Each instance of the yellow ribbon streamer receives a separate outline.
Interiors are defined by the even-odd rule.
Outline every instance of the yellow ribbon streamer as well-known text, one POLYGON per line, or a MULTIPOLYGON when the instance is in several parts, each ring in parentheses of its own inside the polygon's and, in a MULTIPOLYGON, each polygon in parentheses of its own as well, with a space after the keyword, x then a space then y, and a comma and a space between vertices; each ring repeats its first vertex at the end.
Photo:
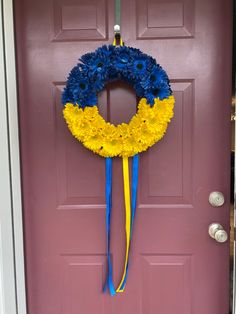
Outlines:
MULTIPOLYGON (((130 193, 129 172, 129 168, 128 157, 123 157, 123 172, 124 192, 125 205, 126 221, 126 228, 125 226, 126 234, 126 247, 125 260, 123 273, 122 278, 116 290, 117 294, 119 292, 123 292, 125 287, 121 288, 125 278, 128 261, 129 253, 130 240, 131 220, 131 214, 130 197, 130 193)), ((124 43, 121 36, 120 37, 120 46, 124 46, 124 43)), ((114 38, 113 45, 113 46, 117 46, 116 38, 114 38)))
MULTIPOLYGON (((115 36, 112 44, 114 46, 118 46, 116 40, 116 38, 115 36)), ((119 46, 124 46, 124 43, 122 38, 120 35, 120 45, 119 46)))
POLYGON ((123 273, 121 281, 117 289, 116 288, 116 292, 123 292, 124 288, 120 289, 123 283, 125 278, 128 261, 129 254, 130 240, 131 220, 131 215, 130 196, 130 191, 129 172, 129 168, 128 157, 123 157, 123 171, 124 191, 125 208, 126 218, 126 228, 125 226, 126 234, 126 247, 125 260, 123 273))
MULTIPOLYGON (((120 35, 120 46, 124 46, 124 43, 122 38, 120 35)), ((113 42, 113 46, 116 46, 117 45, 116 40, 116 38, 114 38, 113 42)))

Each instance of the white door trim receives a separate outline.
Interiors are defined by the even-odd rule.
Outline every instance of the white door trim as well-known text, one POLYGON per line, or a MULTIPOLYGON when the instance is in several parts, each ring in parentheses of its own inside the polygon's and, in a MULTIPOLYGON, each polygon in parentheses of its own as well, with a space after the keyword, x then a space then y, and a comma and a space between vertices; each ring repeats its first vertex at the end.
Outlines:
POLYGON ((14 33, 13 6, 12 0, 0 0, 0 147, 1 151, 0 156, 0 198, 1 202, 0 209, 0 313, 5 314, 26 314, 26 293, 24 271, 23 229, 22 224, 21 185, 18 127, 17 97, 16 80, 15 52, 14 33))

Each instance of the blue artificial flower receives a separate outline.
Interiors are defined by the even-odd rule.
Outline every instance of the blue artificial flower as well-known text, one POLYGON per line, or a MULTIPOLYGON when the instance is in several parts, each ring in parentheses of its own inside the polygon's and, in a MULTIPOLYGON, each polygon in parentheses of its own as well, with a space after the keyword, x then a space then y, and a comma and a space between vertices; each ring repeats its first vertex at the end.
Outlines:
POLYGON ((87 93, 86 97, 80 100, 80 103, 82 107, 89 106, 90 106, 90 107, 98 104, 97 96, 96 93, 92 92, 88 94, 87 93))
POLYGON ((107 75, 107 68, 109 63, 109 59, 105 53, 104 54, 105 48, 101 49, 100 47, 99 49, 95 51, 95 53, 90 54, 86 54, 85 57, 83 55, 80 60, 81 61, 84 63, 80 65, 83 70, 86 74, 87 76, 92 77, 92 76, 98 74, 96 73, 100 73, 103 79, 105 79, 107 75))
POLYGON ((96 92, 94 92, 92 86, 94 86, 89 80, 87 75, 84 74, 81 70, 81 69, 80 65, 77 65, 77 66, 73 68, 71 72, 67 81, 67 85, 63 92, 62 99, 62 101, 64 104, 68 102, 81 105, 83 108, 83 104, 94 105, 97 103, 96 92))
POLYGON ((161 83, 159 86, 146 91, 145 94, 144 94, 147 99, 148 103, 152 105, 154 104, 154 99, 156 98, 160 98, 158 99, 162 100, 170 96, 171 92, 171 90, 168 84, 164 83, 161 83))
POLYGON ((163 82, 167 81, 168 79, 168 78, 165 71, 159 66, 154 66, 151 71, 152 72, 147 72, 146 75, 143 76, 140 83, 141 85, 145 90, 150 88, 150 86, 157 86, 163 82))
POLYGON ((73 95, 69 89, 67 88, 69 87, 65 87, 62 94, 62 103, 64 106, 67 102, 68 103, 72 102, 73 96, 73 95))
POLYGON ((143 58, 141 60, 141 58, 139 59, 134 61, 133 65, 132 66, 132 73, 135 77, 136 76, 140 77, 145 74, 147 67, 147 60, 143 58))
POLYGON ((93 90, 93 91, 98 92, 102 90, 103 89, 105 84, 104 85, 104 80, 102 78, 101 74, 99 73, 95 74, 94 76, 90 77, 90 80, 91 86, 93 90))
POLYGON ((131 73, 130 74, 138 78, 142 78, 147 72, 149 69, 151 65, 151 59, 147 56, 144 54, 140 54, 140 56, 139 56, 134 60, 133 64, 130 69, 131 73))
POLYGON ((89 77, 94 76, 92 75, 97 75, 99 73, 103 79, 105 79, 107 75, 107 72, 108 60, 103 56, 96 55, 94 58, 92 62, 88 67, 88 73, 89 77))
POLYGON ((63 92, 62 96, 62 100, 63 104, 66 104, 68 102, 76 103, 75 98, 78 98, 76 97, 76 93, 78 94, 81 87, 79 87, 79 83, 82 79, 83 81, 83 74, 80 70, 79 66, 77 64, 71 71, 68 78, 66 87, 63 92))
POLYGON ((131 47, 125 47, 128 49, 129 53, 133 60, 138 59, 140 57, 145 56, 139 49, 131 47))
POLYGON ((112 45, 107 46, 105 45, 101 46, 103 47, 98 48, 96 52, 102 55, 107 58, 113 57, 112 56, 114 53, 114 49, 115 51, 116 47, 112 45))
POLYGON ((95 53, 93 52, 89 53, 87 53, 81 56, 82 57, 78 60, 85 64, 90 64, 92 59, 94 58, 95 53))
POLYGON ((94 65, 93 66, 97 74, 98 73, 99 73, 103 71, 105 66, 106 66, 107 61, 106 59, 101 57, 97 57, 94 61, 94 65))
POLYGON ((135 82, 134 87, 135 90, 138 97, 143 97, 144 96, 143 93, 143 89, 139 81, 137 82, 135 82))
POLYGON ((121 70, 127 68, 127 67, 129 63, 130 57, 128 53, 126 52, 122 52, 118 54, 116 59, 114 63, 115 67, 119 70, 121 70))
POLYGON ((169 96, 172 92, 170 88, 168 76, 164 70, 157 64, 155 59, 143 53, 139 49, 123 46, 116 47, 112 45, 104 45, 96 50, 95 52, 84 54, 80 59, 80 61, 71 71, 68 78, 67 83, 62 95, 62 101, 64 105, 68 102, 74 103, 78 103, 81 107, 97 105, 97 95, 109 81, 117 80, 121 79, 131 85, 135 90, 138 97, 146 97, 149 103, 153 104, 155 98, 163 99, 169 96))

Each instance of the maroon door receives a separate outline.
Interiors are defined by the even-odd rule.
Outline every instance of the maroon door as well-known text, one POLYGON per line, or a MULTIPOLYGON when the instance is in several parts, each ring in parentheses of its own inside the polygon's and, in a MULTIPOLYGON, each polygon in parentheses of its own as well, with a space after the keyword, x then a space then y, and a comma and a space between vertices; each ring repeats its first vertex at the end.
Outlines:
MULTIPOLYGON (((219 244, 208 236, 208 226, 213 222, 220 222, 229 233, 229 174, 230 112, 231 6, 230 0, 176 0, 126 0, 122 2, 122 35, 126 45, 137 47, 156 58, 169 75, 176 100, 175 116, 163 140, 141 156, 140 177, 137 214, 135 222, 128 282, 125 292, 114 297, 102 293, 106 273, 104 159, 93 154, 84 148, 71 136, 62 118, 60 96, 69 71, 81 55, 113 40, 114 10, 114 0, 15 0, 20 123, 24 212, 25 248, 28 308, 28 314, 216 314, 228 314, 228 302, 229 242, 219 244), (222 207, 214 208, 207 202, 210 191, 222 191, 227 201, 222 207)), ((117 158, 114 162, 112 232, 111 242, 114 271, 114 280, 117 285, 122 273, 125 248, 124 212, 121 160, 117 158)), ((136 99, 134 91, 121 82, 109 85, 100 95, 99 106, 101 113, 114 122, 128 121, 135 111, 136 99)))

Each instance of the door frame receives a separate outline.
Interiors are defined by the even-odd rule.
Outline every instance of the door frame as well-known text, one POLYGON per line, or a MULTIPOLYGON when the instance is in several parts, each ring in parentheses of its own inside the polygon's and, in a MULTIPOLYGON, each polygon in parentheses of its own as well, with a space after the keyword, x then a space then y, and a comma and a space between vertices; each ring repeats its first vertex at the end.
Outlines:
POLYGON ((15 55, 14 27, 13 12, 13 0, 0 0, 0 96, 0 141, 1 145, 0 164, 0 197, 1 201, 0 212, 0 305, 0 313, 5 314, 26 314, 26 293, 24 263, 23 234, 22 213, 21 190, 20 161, 18 127, 17 97, 15 55))
MULTIPOLYGON (((0 223, 0 312, 3 314, 27 314, 26 299, 26 293, 24 255, 23 229, 22 210, 20 161, 18 116, 17 101, 16 63, 15 52, 14 27, 13 0, 0 0, 0 93, 1 97, 0 102, 0 141, 1 145, 0 164, 0 197, 1 201, 0 216, 1 216, 0 223)), ((236 307, 234 303, 232 314, 236 314, 236 307)), ((234 298, 236 298, 236 292, 234 288, 234 298)), ((235 275, 234 277, 234 287, 235 285, 235 275)))

